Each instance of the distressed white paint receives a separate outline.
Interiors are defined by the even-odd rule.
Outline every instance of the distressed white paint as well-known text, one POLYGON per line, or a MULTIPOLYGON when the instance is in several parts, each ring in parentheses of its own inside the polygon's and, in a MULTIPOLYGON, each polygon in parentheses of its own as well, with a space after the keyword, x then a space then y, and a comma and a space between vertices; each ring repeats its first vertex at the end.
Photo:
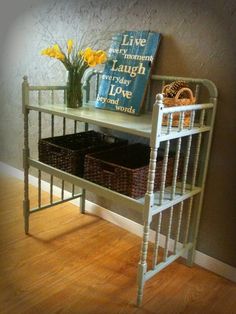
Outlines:
MULTIPOLYGON (((70 1, 18 0, 14 1, 2 1, 0 5, 0 34, 1 38, 0 55, 0 97, 1 101, 0 130, 0 159, 18 168, 22 169, 22 140, 23 126, 21 112, 21 96, 19 87, 24 74, 28 74, 30 81, 35 84, 64 84, 67 75, 62 65, 39 55, 39 51, 50 43, 53 38, 60 41, 72 37, 80 39, 84 37, 86 45, 97 41, 97 45, 108 49, 110 37, 114 32, 130 29, 149 29, 163 33, 163 37, 158 56, 158 61, 153 73, 185 76, 205 77, 213 80, 221 92, 219 110, 216 119, 215 137, 213 143, 202 222, 200 226, 199 241, 199 248, 230 263, 235 264, 235 226, 233 219, 226 221, 227 217, 233 217, 235 212, 234 173, 235 156, 232 152, 234 137, 235 120, 231 118, 236 115, 236 108, 232 99, 236 99, 235 78, 235 42, 235 0, 218 1, 213 4, 209 1, 196 2, 184 0, 151 1, 133 0, 128 2, 123 0, 88 1, 84 0, 70 1)), ((31 149, 32 155, 36 154, 36 142, 31 149)), ((44 134, 49 135, 50 131, 45 127, 44 134)), ((31 138, 36 137, 33 132, 31 138)))

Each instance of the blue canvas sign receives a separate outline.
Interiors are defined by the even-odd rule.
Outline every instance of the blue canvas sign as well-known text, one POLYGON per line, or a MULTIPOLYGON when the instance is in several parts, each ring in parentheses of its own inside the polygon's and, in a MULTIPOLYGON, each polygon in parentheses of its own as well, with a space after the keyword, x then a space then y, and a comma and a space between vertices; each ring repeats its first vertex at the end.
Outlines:
POLYGON ((99 108, 134 114, 139 114, 145 95, 146 89, 150 75, 152 66, 158 47, 160 40, 160 34, 155 32, 145 31, 128 31, 114 35, 111 46, 109 50, 108 59, 103 72, 95 107, 99 108))

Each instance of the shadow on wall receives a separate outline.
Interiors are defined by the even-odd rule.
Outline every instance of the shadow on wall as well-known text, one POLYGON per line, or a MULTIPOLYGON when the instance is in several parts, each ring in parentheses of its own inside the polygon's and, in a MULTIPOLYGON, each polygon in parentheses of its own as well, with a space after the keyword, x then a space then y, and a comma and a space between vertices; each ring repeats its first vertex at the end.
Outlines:
POLYGON ((155 74, 159 74, 175 76, 185 76, 187 75, 185 74, 190 72, 189 64, 190 63, 186 62, 186 57, 184 49, 180 45, 180 44, 173 35, 168 34, 164 34, 162 38, 158 53, 157 62, 158 64, 155 65, 154 72, 155 74), (174 69, 174 74, 172 69, 174 69))

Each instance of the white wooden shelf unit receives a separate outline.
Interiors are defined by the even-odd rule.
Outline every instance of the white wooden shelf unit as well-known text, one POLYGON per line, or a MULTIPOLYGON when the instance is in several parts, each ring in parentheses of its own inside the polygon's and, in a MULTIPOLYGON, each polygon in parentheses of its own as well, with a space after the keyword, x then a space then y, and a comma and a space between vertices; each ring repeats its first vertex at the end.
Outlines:
POLYGON ((73 199, 80 197, 80 208, 82 213, 86 212, 85 203, 86 191, 89 191, 123 205, 123 206, 140 212, 143 218, 143 236, 141 246, 140 261, 138 267, 138 283, 137 304, 141 305, 143 294, 144 283, 180 256, 187 253, 187 265, 193 264, 204 192, 217 99, 217 91, 215 86, 210 80, 161 76, 154 75, 148 88, 144 113, 139 116, 134 116, 126 114, 97 109, 93 106, 94 102, 90 99, 91 85, 94 79, 98 88, 100 73, 93 70, 84 81, 85 103, 82 108, 72 109, 65 106, 66 86, 30 86, 25 76, 22 86, 22 97, 24 120, 24 147, 23 151, 24 167, 24 197, 23 206, 25 226, 25 232, 29 233, 29 218, 30 214, 73 199), (150 158, 147 190, 144 198, 134 199, 50 166, 30 157, 29 138, 30 127, 29 112, 37 112, 38 118, 38 124, 37 128, 38 140, 43 137, 42 122, 45 114, 50 124, 51 136, 55 136, 54 116, 62 117, 62 133, 66 134, 66 124, 68 120, 74 120, 74 132, 77 132, 78 124, 82 124, 84 130, 88 130, 90 125, 106 128, 147 139, 150 144, 150 158), (156 98, 152 100, 152 95, 162 88, 165 84, 175 80, 184 80, 188 82, 195 93, 198 103, 190 106, 183 106, 164 108, 162 94, 157 94, 156 98), (38 177, 38 206, 30 209, 29 190, 29 167, 37 168, 38 177), (160 189, 157 193, 153 191, 157 156, 160 146, 164 151, 164 157, 162 169, 160 189), (42 204, 41 197, 41 189, 42 173, 50 174, 50 200, 48 204, 42 204), (172 185, 165 188, 165 184, 169 152, 175 150, 175 158, 172 185), (54 176, 62 181, 62 191, 61 200, 53 201, 53 192, 54 176), (150 253, 148 249, 150 225, 155 220, 154 228, 156 236, 150 253), (189 127, 184 127, 183 121, 186 110, 191 110, 191 118, 189 127), (72 184, 71 197, 64 198, 65 181, 72 184), (178 127, 172 127, 172 117, 174 112, 178 112, 180 116, 178 127), (162 255, 160 253, 160 233, 165 234, 165 244, 162 255), (168 123, 167 127, 162 127, 162 120, 163 114, 168 114, 168 123), (58 91, 63 94, 63 104, 56 103, 58 91), (183 170, 180 180, 177 175, 181 157, 183 170), (50 104, 42 100, 44 93, 50 93, 50 104), (74 190, 77 186, 81 188, 81 193, 76 194, 74 190), (31 100, 31 94, 37 94, 36 102, 31 100), (148 265, 147 258, 151 254, 152 264, 148 265))

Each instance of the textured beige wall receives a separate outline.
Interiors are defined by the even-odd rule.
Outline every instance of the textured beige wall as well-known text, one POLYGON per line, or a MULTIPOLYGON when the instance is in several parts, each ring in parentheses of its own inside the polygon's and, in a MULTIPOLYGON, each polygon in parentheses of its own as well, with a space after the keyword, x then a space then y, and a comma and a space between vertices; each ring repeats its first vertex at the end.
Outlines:
MULTIPOLYGON (((64 84, 66 77, 65 70, 60 64, 39 56, 39 51, 55 40, 60 41, 70 37, 82 39, 85 45, 92 43, 105 49, 109 48, 109 40, 114 32, 125 30, 151 30, 161 32, 163 36, 155 72, 160 74, 206 78, 214 81, 219 90, 219 101, 211 156, 198 243, 198 250, 232 265, 236 266, 236 243, 235 239, 236 215, 236 196, 235 137, 236 94, 235 81, 236 67, 235 58, 236 6, 234 0, 222 1, 178 1, 170 0, 162 1, 138 0, 124 1, 100 0, 92 1, 45 1, 21 0, 17 1, 9 0, 6 5, 1 3, 1 11, 0 27, 1 31, 0 62, 1 77, 0 81, 1 131, 0 135, 1 147, 0 159, 9 164, 22 169, 22 156, 23 128, 21 110, 21 86, 22 76, 26 74, 32 84, 64 84)), ((104 206, 116 207, 103 199, 104 206)), ((138 221, 140 217, 132 213, 128 213, 138 221)), ((117 211, 125 211, 120 207, 117 211)), ((34 124, 34 119, 30 122, 34 124)))

